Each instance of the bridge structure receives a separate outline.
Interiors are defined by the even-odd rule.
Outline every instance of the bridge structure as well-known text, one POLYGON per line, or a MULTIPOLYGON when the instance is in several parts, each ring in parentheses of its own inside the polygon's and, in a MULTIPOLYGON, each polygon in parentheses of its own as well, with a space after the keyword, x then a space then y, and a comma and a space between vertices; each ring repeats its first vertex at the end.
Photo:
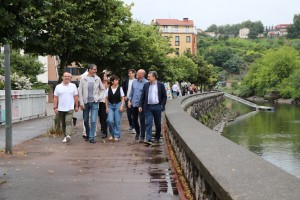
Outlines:
POLYGON ((274 111, 274 108, 273 107, 261 106, 260 106, 256 104, 241 98, 234 95, 232 95, 228 93, 224 92, 224 96, 231 99, 246 105, 251 107, 258 111, 258 110, 273 111, 274 111))

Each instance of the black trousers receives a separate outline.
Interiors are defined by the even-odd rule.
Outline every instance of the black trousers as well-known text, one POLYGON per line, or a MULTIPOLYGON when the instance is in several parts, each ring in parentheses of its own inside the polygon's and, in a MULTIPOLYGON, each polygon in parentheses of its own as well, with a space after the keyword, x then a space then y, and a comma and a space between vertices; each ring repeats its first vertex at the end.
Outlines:
POLYGON ((99 108, 98 112, 99 120, 101 127, 102 134, 107 136, 107 126, 108 128, 107 122, 107 118, 106 107, 105 103, 101 102, 99 102, 99 108))
POLYGON ((130 108, 132 109, 133 125, 135 129, 136 133, 136 138, 139 138, 140 135, 141 139, 144 139, 145 137, 145 118, 144 111, 140 112, 138 111, 138 107, 134 107, 130 108))

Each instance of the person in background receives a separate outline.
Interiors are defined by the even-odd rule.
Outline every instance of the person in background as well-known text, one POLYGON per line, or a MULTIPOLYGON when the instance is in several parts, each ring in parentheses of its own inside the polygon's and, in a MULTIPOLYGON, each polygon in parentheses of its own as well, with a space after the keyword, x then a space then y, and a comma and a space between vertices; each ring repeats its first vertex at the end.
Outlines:
POLYGON ((176 96, 178 96, 180 92, 179 91, 180 89, 176 82, 172 85, 172 91, 173 97, 174 99, 178 97, 176 96))
POLYGON ((70 142, 71 138, 70 136, 72 131, 72 122, 74 110, 78 113, 78 93, 76 85, 70 82, 72 77, 71 73, 65 72, 64 71, 62 78, 62 83, 61 83, 55 87, 54 95, 54 99, 53 103, 54 107, 54 112, 59 115, 59 118, 61 122, 64 135, 63 143, 68 142, 70 142))
POLYGON ((116 75, 112 75, 110 78, 110 85, 106 91, 105 98, 106 96, 106 111, 108 115, 107 119, 107 123, 109 127, 109 129, 110 135, 109 140, 113 140, 117 141, 120 139, 121 133, 121 119, 124 103, 124 93, 122 87, 119 86, 119 79, 116 75))
POLYGON ((144 142, 145 136, 145 116, 143 111, 139 113, 138 109, 144 85, 144 84, 148 82, 145 78, 145 70, 141 69, 139 69, 137 73, 137 79, 133 81, 128 103, 128 107, 132 109, 133 123, 135 131, 136 131, 135 140, 139 140, 140 143, 144 142))
POLYGON ((126 108, 128 121, 129 123, 129 130, 127 130, 133 134, 137 133, 136 132, 133 126, 132 108, 130 108, 128 107, 128 103, 129 99, 128 98, 130 94, 132 86, 133 81, 137 79, 135 79, 136 70, 132 69, 129 69, 128 72, 128 76, 129 78, 124 81, 122 87, 124 91, 124 97, 126 108))
MULTIPOLYGON (((105 101, 106 100, 105 95, 106 90, 105 90, 101 90, 100 92, 99 99, 99 106, 98 115, 101 128, 102 138, 106 138, 107 136, 107 117, 105 101)), ((108 88, 107 77, 106 78, 105 73, 101 73, 99 76, 105 88, 106 89, 108 88)))
POLYGON ((100 91, 105 89, 104 85, 103 85, 101 80, 96 74, 97 70, 97 66, 94 64, 89 64, 88 67, 88 71, 87 75, 82 75, 80 81, 78 91, 79 97, 80 107, 83 111, 84 124, 86 132, 86 136, 85 140, 90 142, 91 143, 96 143, 96 140, 95 142, 94 137, 96 130, 96 126, 98 111, 99 104, 98 103, 100 91))
POLYGON ((152 140, 151 142, 152 137, 152 130, 153 120, 154 118, 155 128, 156 129, 155 136, 155 143, 158 143, 161 136, 161 114, 165 109, 165 107, 167 99, 166 90, 164 84, 160 82, 157 80, 158 76, 156 71, 150 71, 148 74, 148 78, 149 82, 144 85, 141 97, 141 99, 139 107, 139 112, 142 112, 144 110, 146 121, 146 139, 145 143, 152 145, 152 140))

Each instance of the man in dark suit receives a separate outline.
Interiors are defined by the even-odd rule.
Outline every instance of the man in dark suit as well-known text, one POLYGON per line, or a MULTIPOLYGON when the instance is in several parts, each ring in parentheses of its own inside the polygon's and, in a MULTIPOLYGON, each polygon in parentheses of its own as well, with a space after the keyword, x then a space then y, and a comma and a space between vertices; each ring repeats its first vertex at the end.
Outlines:
POLYGON ((133 134, 135 134, 135 130, 133 124, 132 108, 128 107, 129 96, 131 91, 132 85, 132 84, 135 79, 136 70, 132 69, 129 69, 128 72, 128 76, 129 78, 124 81, 122 86, 124 93, 125 96, 124 97, 126 108, 128 121, 129 123, 129 130, 127 130, 133 134))
POLYGON ((140 103, 139 107, 139 111, 140 113, 143 109, 144 110, 146 121, 146 139, 145 143, 150 144, 152 144, 151 140, 152 136, 152 130, 153 118, 154 120, 156 130, 155 137, 155 143, 158 143, 161 135, 161 112, 165 110, 165 107, 167 99, 166 90, 164 84, 158 81, 157 80, 158 76, 156 71, 150 71, 148 74, 148 78, 149 82, 144 85, 140 103))

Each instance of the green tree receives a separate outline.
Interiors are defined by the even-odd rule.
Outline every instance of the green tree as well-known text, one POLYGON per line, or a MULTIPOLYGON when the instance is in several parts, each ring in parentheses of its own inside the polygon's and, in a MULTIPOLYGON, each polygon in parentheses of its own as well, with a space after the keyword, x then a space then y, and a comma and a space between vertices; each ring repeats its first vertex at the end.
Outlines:
POLYGON ((127 69, 132 68, 142 68, 148 70, 157 70, 160 75, 160 78, 164 77, 165 70, 166 66, 167 55, 172 52, 172 48, 170 46, 167 39, 161 36, 157 27, 153 25, 146 25, 141 23, 137 21, 133 21, 129 26, 125 28, 122 35, 120 41, 112 47, 108 53, 108 56, 101 58, 103 59, 95 58, 95 59, 99 65, 107 67, 113 73, 118 74, 122 76, 127 74, 127 69))
POLYGON ((295 14, 293 20, 293 25, 289 26, 287 29, 288 32, 287 37, 291 39, 300 38, 300 14, 296 15, 298 14, 295 14))
POLYGON ((210 26, 206 29, 206 32, 217 32, 218 33, 219 32, 218 27, 216 24, 214 24, 210 26))
POLYGON ((244 68, 245 63, 242 57, 241 57, 236 54, 235 54, 223 64, 224 68, 229 72, 234 74, 238 74, 240 72, 241 68, 244 68))
POLYGON ((168 81, 175 82, 175 81, 182 82, 182 81, 195 82, 197 79, 198 72, 197 70, 197 66, 193 61, 193 60, 184 55, 180 55, 182 56, 176 56, 168 58, 168 64, 165 77, 164 79, 168 81))
POLYGON ((33 0, 1 0, 0 11, 1 20, 0 21, 0 46, 5 44, 15 42, 13 43, 18 43, 23 40, 24 34, 23 36, 24 31, 28 28, 26 25, 26 12, 28 15, 28 12, 32 6, 34 6, 40 9, 40 5, 39 1, 33 0))
POLYGON ((284 80, 290 76, 295 70, 300 68, 300 62, 299 55, 297 51, 290 47, 282 47, 277 50, 270 50, 264 55, 259 59, 254 62, 249 72, 242 83, 250 88, 258 95, 264 95, 268 89, 280 88, 280 86, 284 80))
MULTIPOLYGON (((19 51, 13 50, 11 53, 11 59, 10 57, 11 65, 11 71, 12 73, 16 73, 21 76, 24 76, 31 79, 29 80, 33 83, 37 81, 37 77, 36 76, 43 73, 44 72, 43 65, 43 64, 39 62, 37 56, 29 54, 26 54, 22 55, 19 51)), ((4 59, 4 54, 0 54, 0 60, 3 61, 4 59)), ((4 72, 2 71, 0 71, 0 75, 2 74, 3 76, 4 72)))
MULTIPOLYGON (((124 6, 124 2, 117 0, 105 0, 101 1, 95 0, 80 1, 72 0, 67 0, 63 1, 59 0, 43 1, 44 10, 40 10, 32 8, 32 15, 36 20, 26 21, 29 27, 28 32, 25 32, 26 37, 25 44, 25 51, 37 53, 41 55, 57 55, 60 59, 60 77, 65 67, 72 62, 82 63, 85 62, 95 62, 94 58, 97 57, 100 59, 107 57, 113 46, 118 43, 122 34, 123 27, 129 25, 131 20, 130 6, 124 6)), ((99 66, 104 68, 105 66, 99 66)))

